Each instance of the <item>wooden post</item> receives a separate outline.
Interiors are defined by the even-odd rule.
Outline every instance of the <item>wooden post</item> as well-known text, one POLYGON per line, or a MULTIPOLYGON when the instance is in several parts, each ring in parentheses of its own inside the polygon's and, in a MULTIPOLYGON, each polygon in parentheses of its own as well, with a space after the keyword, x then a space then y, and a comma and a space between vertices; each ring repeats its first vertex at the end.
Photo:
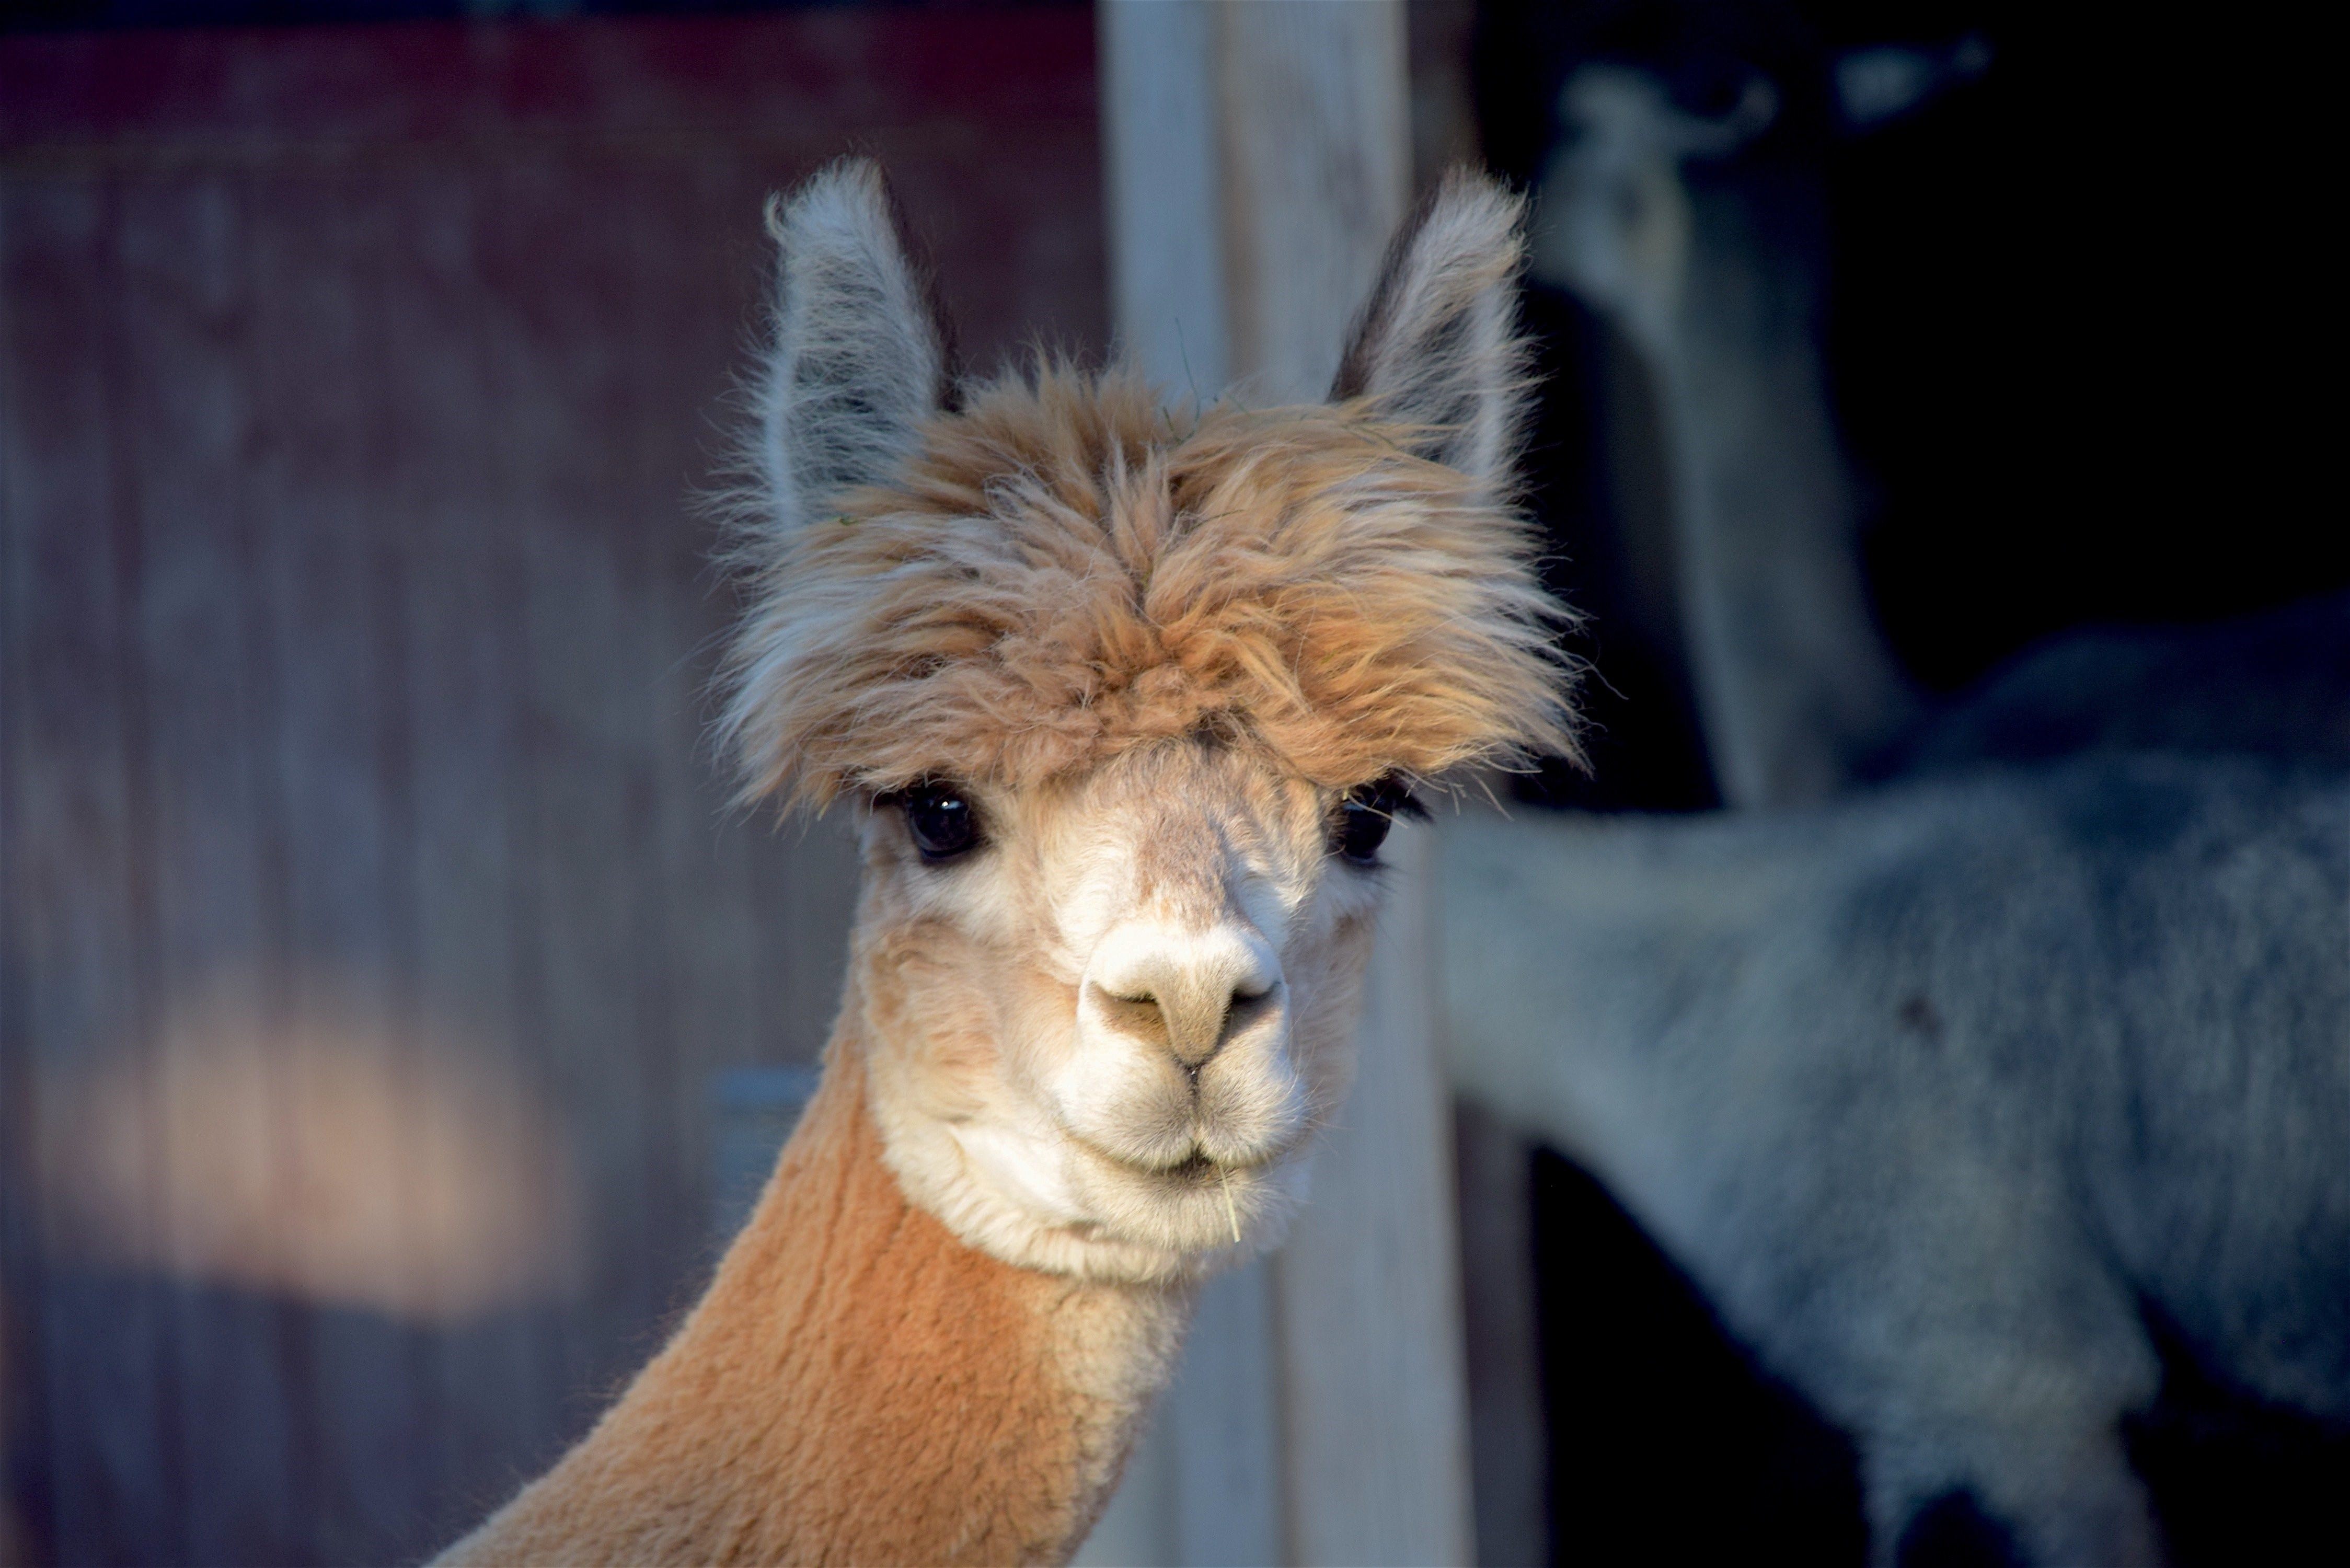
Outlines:
MULTIPOLYGON (((1464 1386, 1447 1087, 1435 1053, 1422 843, 1407 828, 1393 842, 1398 872, 1375 960, 1357 1083, 1316 1159, 1313 1199, 1281 1255, 1211 1285, 1175 1384, 1082 1563, 1464 1563, 1471 1551, 1464 1386)), ((1278 5, 1230 0, 1109 1, 1099 8, 1114 291, 1121 343, 1172 398, 1213 398, 1228 385, 1246 402, 1315 401, 1327 391, 1347 324, 1409 202, 1411 169, 1404 11, 1399 0, 1305 0, 1278 5)))

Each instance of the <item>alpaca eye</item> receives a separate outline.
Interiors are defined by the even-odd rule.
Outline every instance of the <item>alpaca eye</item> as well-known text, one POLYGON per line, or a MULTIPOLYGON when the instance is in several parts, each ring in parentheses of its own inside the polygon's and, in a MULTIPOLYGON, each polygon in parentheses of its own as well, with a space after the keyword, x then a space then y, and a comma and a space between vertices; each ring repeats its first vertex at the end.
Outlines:
POLYGON ((1387 775, 1367 785, 1359 786, 1341 799, 1332 834, 1332 850, 1352 864, 1367 867, 1377 865, 1376 854, 1387 837, 1395 817, 1399 815, 1419 816, 1426 815, 1405 784, 1394 775, 1387 775))
POLYGON ((909 830, 924 860, 935 863, 951 859, 972 848, 981 839, 976 811, 962 791, 950 784, 926 783, 909 787, 901 797, 909 830))

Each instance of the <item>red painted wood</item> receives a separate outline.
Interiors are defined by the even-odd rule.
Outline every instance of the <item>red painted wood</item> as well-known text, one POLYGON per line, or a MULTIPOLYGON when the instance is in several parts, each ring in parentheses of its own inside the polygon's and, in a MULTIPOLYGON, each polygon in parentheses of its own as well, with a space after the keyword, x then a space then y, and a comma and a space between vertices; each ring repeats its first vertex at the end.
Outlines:
POLYGON ((1066 5, 1023 10, 820 9, 741 19, 639 18, 542 24, 433 22, 339 27, 178 30, 22 36, 0 39, 0 146, 52 149, 177 147, 192 140, 218 150, 246 138, 279 144, 437 142, 479 135, 501 141, 533 133, 801 135, 827 119, 842 130, 870 130, 944 118, 989 126, 1093 116, 1093 28, 1084 8, 1066 5))

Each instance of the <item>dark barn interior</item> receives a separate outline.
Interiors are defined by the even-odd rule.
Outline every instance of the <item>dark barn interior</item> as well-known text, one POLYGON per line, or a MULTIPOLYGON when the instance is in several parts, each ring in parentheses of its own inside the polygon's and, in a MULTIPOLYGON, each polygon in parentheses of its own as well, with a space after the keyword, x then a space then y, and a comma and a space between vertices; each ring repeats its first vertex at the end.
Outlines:
MULTIPOLYGON (((1538 5, 1490 0, 1479 9, 1474 81, 1483 152, 1495 170, 1533 182, 1559 134, 1558 88, 1580 65, 1624 61, 1660 74, 1687 109, 1718 113, 1756 69, 1779 84, 1787 109, 1742 161, 1815 171, 1825 196, 1826 362, 1839 432, 1866 488, 1866 572, 1877 622, 1912 678, 1957 715, 2017 654, 2086 628, 2179 645, 2178 702, 2260 708, 2276 750, 2339 766, 2350 750, 2342 701, 2350 690, 2350 543, 2323 501, 2322 439, 2301 347, 2332 313, 2307 151, 2320 142, 2309 57, 2269 27, 2219 15, 2137 19, 1995 5, 1538 5), (1939 47, 1981 38, 1992 67, 1867 130, 1838 119, 1835 63, 1887 42, 1939 47), (2290 629, 2254 684, 2228 667, 2239 628, 2281 608, 2290 629)), ((1535 1152, 1531 1178, 1555 1561, 1731 1560, 1765 1542, 1790 1562, 1861 1562, 1866 1547, 1851 1448, 1797 1393, 1753 1366, 1688 1281, 1587 1173, 1551 1151, 1535 1152)), ((1649 389, 1608 327, 1563 291, 1535 283, 1527 296, 1545 347, 1539 494, 1565 597, 1590 614, 1592 766, 1521 781, 1522 801, 1587 811, 1678 812, 1720 805, 1695 716, 1656 514, 1664 483, 1649 389)), ((2332 1534, 2325 1501, 2350 1480, 2350 1435, 2214 1380, 2172 1336, 2160 1401, 2133 1427, 2130 1449, 2180 1563, 2303 1560, 2332 1534)), ((2000 1562, 2011 1552, 1995 1526, 1954 1505, 1902 1544, 1904 1563, 2000 1562)), ((2012 758, 2057 757, 2091 738, 2059 717, 1997 738, 2012 758)), ((1932 755, 1931 728, 1905 751, 1932 755)))

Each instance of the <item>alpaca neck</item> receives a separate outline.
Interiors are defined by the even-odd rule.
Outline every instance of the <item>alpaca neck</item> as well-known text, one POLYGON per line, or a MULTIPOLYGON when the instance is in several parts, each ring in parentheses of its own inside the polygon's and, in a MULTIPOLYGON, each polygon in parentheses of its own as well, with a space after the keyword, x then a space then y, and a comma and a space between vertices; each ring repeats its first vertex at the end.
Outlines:
POLYGON ((1013 1267, 969 1248, 906 1199, 882 1160, 857 1040, 836 1037, 821 1086, 751 1220, 722 1261, 711 1288, 673 1339, 593 1429, 555 1469, 448 1553, 449 1563, 1022 1562, 1066 1560, 1107 1501, 1145 1408, 1165 1379, 1190 1307, 1180 1289, 1092 1282, 1013 1267))
POLYGON ((1734 993, 1760 940, 1814 893, 1822 867, 1852 839, 1849 812, 1830 822, 1814 815, 1787 821, 1735 815, 1591 817, 1571 813, 1516 822, 1471 815, 1445 824, 1439 837, 1437 894, 1442 922, 1440 997, 1454 1085, 1503 1117, 1518 1122, 1633 1193, 1668 1191, 1700 1163, 1712 1136, 1696 1118, 1711 1113, 1735 1073, 1722 1054, 1738 1037, 1717 1027, 1690 1027, 1734 993))
POLYGON ((1679 568, 1698 698, 1722 795, 1733 805, 1789 805, 1826 798, 1849 782, 1862 761, 1894 739, 1911 716, 1911 696, 1873 623, 1859 560, 1860 499, 1835 430, 1821 349, 1821 287, 1802 243, 1819 226, 1818 193, 1798 176, 1764 171, 1731 185, 1691 189, 1689 272, 1677 311, 1636 333, 1657 374, 1665 418, 1679 568))

